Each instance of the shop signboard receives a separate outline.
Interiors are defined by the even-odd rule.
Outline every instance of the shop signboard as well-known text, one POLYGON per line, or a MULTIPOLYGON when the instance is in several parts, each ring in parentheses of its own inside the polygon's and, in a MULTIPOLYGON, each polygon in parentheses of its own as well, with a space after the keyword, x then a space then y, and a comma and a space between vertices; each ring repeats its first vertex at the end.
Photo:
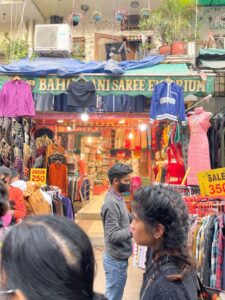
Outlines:
POLYGON ((30 173, 30 180, 33 182, 38 184, 42 186, 46 184, 47 175, 46 168, 31 168, 30 173))
POLYGON ((201 194, 203 196, 221 197, 225 197, 225 168, 218 168, 220 169, 216 169, 208 171, 198 173, 198 177, 201 194))
MULTIPOLYGON (((92 80, 96 88, 96 93, 102 96, 111 94, 116 95, 126 94, 132 96, 143 95, 148 97, 151 96, 154 88, 154 85, 160 82, 165 80, 165 76, 137 76, 129 75, 116 77, 112 76, 96 75, 85 75, 86 80, 92 80)), ((78 80, 79 76, 67 78, 64 78, 52 76, 46 77, 40 77, 30 78, 20 77, 29 83, 32 87, 33 92, 38 93, 44 93, 48 92, 56 95, 62 93, 66 93, 69 85, 72 80, 78 80)), ((191 77, 193 76, 180 77, 182 76, 176 77, 171 76, 171 79, 179 85, 183 86, 184 94, 190 94, 188 93, 203 95, 212 93, 214 90, 214 77, 209 75, 205 81, 199 76, 191 77)), ((0 89, 4 83, 12 78, 8 76, 2 76, 0 79, 0 89)))

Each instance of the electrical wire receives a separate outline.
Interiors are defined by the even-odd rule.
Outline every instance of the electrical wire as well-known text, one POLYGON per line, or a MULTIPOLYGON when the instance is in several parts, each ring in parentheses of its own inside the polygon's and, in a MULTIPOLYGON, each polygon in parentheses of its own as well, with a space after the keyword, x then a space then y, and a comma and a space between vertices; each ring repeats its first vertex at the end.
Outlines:
POLYGON ((11 13, 10 18, 11 16, 10 21, 10 35, 12 38, 12 34, 13 20, 13 1, 11 4, 11 13))
POLYGON ((196 0, 195 7, 195 32, 194 35, 195 33, 194 37, 196 43, 197 37, 197 31, 198 17, 198 0, 196 0))
MULTIPOLYGON (((16 40, 18 39, 18 35, 20 39, 19 40, 18 47, 18 51, 21 43, 22 38, 23 26, 24 18, 25 10, 27 3, 28 0, 25 0, 23 4, 22 12, 21 15, 21 19, 18 29, 15 39, 16 40)), ((13 50, 10 56, 11 56, 11 60, 15 59, 14 58, 15 52, 16 48, 15 50, 16 43, 14 43, 13 48, 13 50)), ((11 17, 12 19, 12 14, 11 17)))

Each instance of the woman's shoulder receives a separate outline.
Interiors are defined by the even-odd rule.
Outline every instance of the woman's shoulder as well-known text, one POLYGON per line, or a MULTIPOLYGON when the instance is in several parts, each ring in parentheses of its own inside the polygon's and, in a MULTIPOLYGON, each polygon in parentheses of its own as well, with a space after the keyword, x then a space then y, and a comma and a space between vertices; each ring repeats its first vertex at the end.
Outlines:
POLYGON ((196 283, 192 274, 188 274, 183 280, 173 281, 170 280, 166 277, 172 274, 162 274, 155 283, 154 294, 154 299, 165 300, 163 299, 184 300, 197 300, 197 298, 196 283))
POLYGON ((145 293, 143 290, 142 296, 145 296, 141 299, 146 300, 151 300, 155 299, 160 300, 197 300, 196 287, 194 281, 191 274, 187 275, 182 281, 172 281, 167 278, 168 274, 163 274, 161 273, 158 277, 153 284, 146 288, 145 293))

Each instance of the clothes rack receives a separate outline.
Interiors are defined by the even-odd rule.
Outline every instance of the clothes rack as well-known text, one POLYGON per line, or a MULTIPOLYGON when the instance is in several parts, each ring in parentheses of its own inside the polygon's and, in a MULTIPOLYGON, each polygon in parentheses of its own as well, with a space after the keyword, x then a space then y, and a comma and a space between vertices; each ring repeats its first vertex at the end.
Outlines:
POLYGON ((160 183, 156 182, 152 185, 161 185, 161 186, 173 189, 179 193, 191 196, 192 195, 199 194, 200 191, 199 186, 192 186, 180 185, 174 184, 160 183))
MULTIPOLYGON (((213 204, 214 208, 214 214, 210 210, 203 216, 199 215, 195 215, 190 217, 190 225, 188 242, 189 248, 195 260, 196 269, 199 276, 204 285, 214 288, 225 290, 225 258, 224 254, 225 250, 225 246, 223 233, 225 222, 224 224, 225 214, 213 204)), ((222 206, 224 210, 224 202, 222 206)))

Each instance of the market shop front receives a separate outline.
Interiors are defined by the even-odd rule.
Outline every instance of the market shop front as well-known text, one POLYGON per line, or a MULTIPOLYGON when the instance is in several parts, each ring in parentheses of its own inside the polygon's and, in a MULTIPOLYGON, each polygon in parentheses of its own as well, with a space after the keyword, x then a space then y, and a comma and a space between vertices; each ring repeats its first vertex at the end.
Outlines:
MULTIPOLYGON (((33 167, 42 168, 47 168, 47 183, 51 186, 57 186, 74 201, 89 200, 92 194, 99 194, 104 193, 108 186, 107 177, 107 171, 110 166, 117 161, 132 164, 134 181, 138 181, 147 184, 154 178, 154 156, 151 152, 155 149, 152 128, 149 123, 150 98, 153 94, 155 85, 168 80, 183 86, 184 96, 189 94, 206 95, 213 91, 213 77, 203 78, 196 72, 190 72, 185 64, 176 64, 170 65, 160 64, 155 66, 140 69, 128 70, 122 75, 98 74, 89 73, 67 77, 61 77, 52 75, 44 76, 34 76, 23 74, 18 80, 11 76, 0 76, 0 86, 4 87, 5 83, 10 80, 14 82, 24 82, 30 85, 36 113, 29 121, 31 125, 30 129, 35 139, 35 145, 30 145, 27 154, 35 146, 36 150, 32 152, 32 159, 28 158, 24 159, 24 149, 21 150, 20 157, 22 163, 21 174, 33 167), (73 99, 72 105, 68 105, 68 90, 74 85, 85 87, 85 104, 73 99), (56 170, 62 174, 59 178, 55 176, 56 170)), ((8 164, 16 166, 14 158, 8 164)), ((13 145, 6 143, 13 149, 13 145)), ((3 114, 4 117, 11 117, 3 114)), ((18 157, 18 153, 13 156, 18 157)))

